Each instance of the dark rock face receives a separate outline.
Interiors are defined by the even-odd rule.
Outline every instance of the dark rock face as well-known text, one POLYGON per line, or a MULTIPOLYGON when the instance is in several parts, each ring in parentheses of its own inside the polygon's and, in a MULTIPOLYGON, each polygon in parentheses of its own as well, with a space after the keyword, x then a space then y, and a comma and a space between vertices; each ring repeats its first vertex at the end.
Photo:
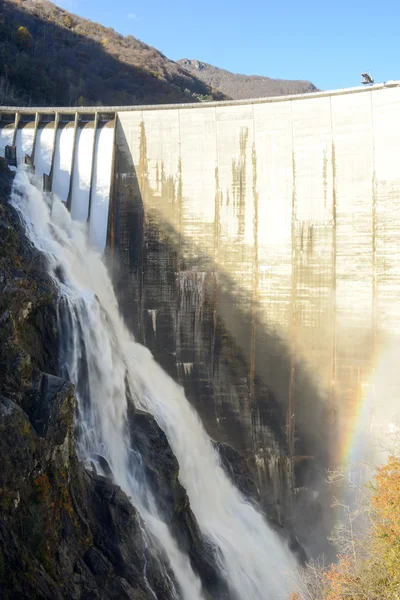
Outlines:
POLYGON ((43 258, 26 240, 20 220, 14 210, 3 201, 10 193, 11 175, 7 171, 0 173, 0 195, 1 201, 0 208, 0 377, 2 392, 21 405, 26 401, 26 395, 30 388, 34 371, 45 371, 57 373, 58 365, 58 343, 56 325, 56 290, 46 273, 43 258))
POLYGON ((250 470, 246 461, 236 450, 229 445, 219 442, 215 442, 214 446, 220 457, 221 464, 233 483, 243 494, 246 498, 258 504, 260 501, 260 493, 252 477, 250 470))
POLYGON ((151 415, 140 411, 131 412, 130 420, 130 430, 132 447, 139 451, 143 461, 148 484, 152 490, 160 511, 166 518, 175 534, 179 544, 189 555, 193 569, 198 573, 205 587, 210 593, 212 598, 220 598, 227 594, 227 588, 216 568, 212 548, 203 537, 200 531, 196 520, 190 508, 190 503, 186 491, 179 481, 179 467, 178 462, 171 449, 164 433, 151 415))
POLYGON ((23 410, 11 400, 0 396, 0 488, 0 549, 4 569, 0 574, 3 598, 29 597, 40 598, 122 598, 139 600, 151 597, 144 579, 146 560, 148 580, 160 598, 172 598, 166 582, 157 575, 158 566, 151 556, 147 556, 139 517, 124 493, 107 479, 93 476, 84 471, 76 460, 73 439, 73 418, 75 401, 72 388, 68 382, 60 380, 59 385, 65 387, 64 402, 60 404, 56 394, 53 400, 48 431, 44 438, 38 437, 23 410))
POLYGON ((174 578, 168 567, 167 562, 160 553, 160 565, 156 563, 155 558, 147 549, 143 533, 145 527, 136 511, 120 488, 112 484, 109 479, 84 473, 85 477, 91 483, 86 488, 86 504, 88 511, 88 523, 93 535, 93 544, 84 555, 84 562, 93 574, 100 585, 108 585, 110 591, 106 593, 106 597, 132 597, 138 600, 152 597, 144 580, 144 575, 159 598, 171 599, 172 593, 168 579, 174 582, 174 578), (115 575, 119 581, 114 584, 115 575), (163 571, 159 570, 161 564, 163 571), (122 590, 126 590, 123 596, 122 590))

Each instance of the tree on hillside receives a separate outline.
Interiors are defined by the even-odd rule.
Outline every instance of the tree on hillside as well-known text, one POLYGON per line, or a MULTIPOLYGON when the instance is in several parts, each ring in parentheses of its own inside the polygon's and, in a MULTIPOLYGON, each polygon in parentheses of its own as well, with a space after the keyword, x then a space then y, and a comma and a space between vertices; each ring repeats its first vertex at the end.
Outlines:
POLYGON ((386 465, 379 469, 375 478, 376 482, 374 489, 374 495, 372 499, 372 504, 376 511, 379 521, 379 536, 384 540, 396 547, 400 546, 400 460, 398 457, 390 456, 386 465))
POLYGON ((18 47, 24 50, 28 50, 32 48, 33 43, 33 39, 31 34, 27 28, 23 26, 21 26, 16 30, 15 37, 18 47))
POLYGON ((64 26, 68 28, 69 29, 73 28, 74 24, 74 23, 70 15, 68 14, 66 14, 63 18, 62 22, 64 26))

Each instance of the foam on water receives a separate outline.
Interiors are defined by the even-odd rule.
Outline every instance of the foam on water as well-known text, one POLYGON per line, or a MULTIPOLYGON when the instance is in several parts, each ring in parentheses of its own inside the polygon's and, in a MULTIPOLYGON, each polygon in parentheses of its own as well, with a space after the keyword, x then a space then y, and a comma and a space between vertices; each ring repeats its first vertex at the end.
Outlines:
MULTIPOLYGON (((188 557, 180 551, 167 525, 159 513, 142 471, 140 457, 131 449, 129 434, 127 386, 136 405, 150 412, 165 432, 180 465, 180 478, 187 490, 191 506, 203 533, 214 546, 221 573, 229 584, 231 600, 278 600, 287 598, 291 590, 288 582, 296 569, 296 562, 286 545, 271 529, 257 510, 248 503, 227 477, 199 418, 184 396, 183 389, 174 382, 154 360, 150 352, 135 341, 123 323, 109 276, 99 254, 89 247, 83 227, 72 221, 64 205, 55 197, 49 210, 48 199, 29 182, 27 174, 20 169, 16 177, 12 201, 23 217, 30 240, 48 257, 49 269, 59 286, 61 296, 59 314, 65 368, 76 387, 79 404, 77 446, 81 459, 89 458, 95 453, 104 456, 110 466, 115 480, 131 497, 152 535, 166 552, 179 585, 180 597, 186 600, 202 600, 201 583, 192 571, 188 557)), ((95 240, 99 233, 93 224, 95 240)))

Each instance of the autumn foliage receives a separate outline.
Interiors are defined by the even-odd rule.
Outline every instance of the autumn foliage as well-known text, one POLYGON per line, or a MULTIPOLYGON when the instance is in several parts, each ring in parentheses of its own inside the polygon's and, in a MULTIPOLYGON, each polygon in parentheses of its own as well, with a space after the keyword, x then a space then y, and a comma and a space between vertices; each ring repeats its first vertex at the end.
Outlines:
POLYGON ((316 573, 315 564, 304 568, 300 574, 300 590, 291 595, 290 600, 400 600, 400 458, 392 455, 386 464, 378 469, 373 482, 369 487, 372 493, 366 505, 359 511, 364 513, 368 521, 367 533, 347 537, 345 546, 349 549, 346 553, 338 552, 337 561, 328 568, 320 567, 316 573), (318 577, 318 585, 314 584, 318 577))
POLYGON ((377 471, 375 491, 371 501, 372 505, 376 512, 379 526, 379 537, 388 544, 398 547, 400 543, 400 459, 396 457, 391 456, 386 464, 377 471))

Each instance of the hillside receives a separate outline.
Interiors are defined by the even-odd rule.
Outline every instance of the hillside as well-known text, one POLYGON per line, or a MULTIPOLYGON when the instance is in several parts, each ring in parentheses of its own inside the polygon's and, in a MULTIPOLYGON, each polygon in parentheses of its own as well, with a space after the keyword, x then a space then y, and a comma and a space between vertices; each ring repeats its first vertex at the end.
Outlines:
POLYGON ((0 105, 119 105, 193 102, 213 99, 220 100, 225 98, 222 93, 213 90, 205 83, 176 63, 166 58, 162 53, 131 36, 123 36, 111 29, 72 14, 56 6, 47 0, 0 0, 0 105))
POLYGON ((235 74, 199 61, 185 59, 175 62, 170 60, 155 48, 151 47, 130 35, 124 36, 112 29, 70 13, 47 0, 0 0, 0 105, 118 105, 180 103, 212 100, 239 99, 309 92, 317 89, 311 82, 282 80, 235 74))
POLYGON ((195 76, 208 85, 218 90, 223 94, 233 99, 240 99, 257 98, 290 94, 299 94, 317 91, 317 89, 310 81, 274 79, 253 75, 249 76, 241 74, 236 74, 197 60, 181 59, 176 62, 189 71, 195 76))

